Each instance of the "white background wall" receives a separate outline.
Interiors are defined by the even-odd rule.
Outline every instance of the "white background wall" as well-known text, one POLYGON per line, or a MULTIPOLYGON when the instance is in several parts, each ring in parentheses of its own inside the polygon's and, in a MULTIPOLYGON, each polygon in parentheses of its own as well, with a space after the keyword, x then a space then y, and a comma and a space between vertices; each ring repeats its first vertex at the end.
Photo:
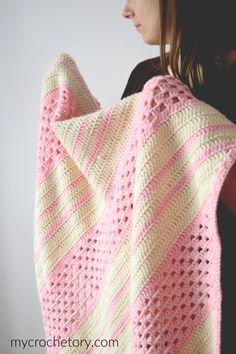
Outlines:
POLYGON ((138 62, 159 54, 159 47, 146 45, 143 41, 141 34, 137 32, 131 21, 125 19, 121 16, 125 0, 102 0, 96 1, 76 0, 0 0, 0 113, 0 147, 1 151, 0 158, 1 169, 0 180, 0 273, 0 354, 17 353, 46 353, 45 349, 36 348, 14 349, 10 347, 10 338, 27 339, 37 339, 44 338, 44 334, 34 272, 33 241, 33 226, 37 143, 42 76, 50 63, 61 53, 67 53, 73 57, 92 92, 104 106, 120 99, 131 71, 138 62))

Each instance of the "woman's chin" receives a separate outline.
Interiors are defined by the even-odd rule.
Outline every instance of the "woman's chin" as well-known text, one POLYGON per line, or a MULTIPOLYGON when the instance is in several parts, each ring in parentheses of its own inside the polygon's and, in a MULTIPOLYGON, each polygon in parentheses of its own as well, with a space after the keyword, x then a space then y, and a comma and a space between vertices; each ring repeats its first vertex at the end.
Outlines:
POLYGON ((158 37, 156 37, 158 36, 154 37, 150 35, 149 36, 147 32, 146 35, 144 31, 141 32, 143 39, 143 40, 146 44, 153 45, 160 45, 160 41, 158 37))
POLYGON ((143 37, 145 43, 151 45, 159 45, 159 41, 155 40, 156 39, 147 38, 143 37))

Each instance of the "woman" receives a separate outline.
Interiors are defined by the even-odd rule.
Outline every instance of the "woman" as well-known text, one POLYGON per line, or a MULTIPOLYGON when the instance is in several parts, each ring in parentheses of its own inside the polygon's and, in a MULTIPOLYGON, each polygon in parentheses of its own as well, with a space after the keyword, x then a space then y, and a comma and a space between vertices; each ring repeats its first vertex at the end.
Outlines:
MULTIPOLYGON (((153 76, 169 74, 173 75, 189 86, 193 94, 200 99, 213 106, 224 114, 236 124, 236 36, 233 6, 229 0, 224 2, 207 0, 127 0, 122 15, 126 18, 131 19, 139 32, 142 36, 145 43, 152 45, 160 45, 160 57, 155 57, 141 62, 133 69, 121 98, 141 91, 145 83, 153 76), (165 53, 165 44, 170 44, 170 51, 165 53)), ((231 353, 234 346, 234 330, 230 325, 235 316, 235 294, 230 274, 235 264, 231 264, 231 260, 235 258, 232 240, 236 233, 236 164, 234 164, 229 173, 222 188, 217 210, 218 226, 222 242, 222 257, 221 261, 222 273, 222 290, 223 294, 222 311, 222 353, 231 353)))

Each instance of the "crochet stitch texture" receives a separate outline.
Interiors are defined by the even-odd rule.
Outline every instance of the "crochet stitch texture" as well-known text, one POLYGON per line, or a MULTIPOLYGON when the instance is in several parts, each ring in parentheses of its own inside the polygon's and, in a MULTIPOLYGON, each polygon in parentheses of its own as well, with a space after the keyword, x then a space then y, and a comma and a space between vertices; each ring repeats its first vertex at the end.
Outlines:
POLYGON ((118 339, 118 346, 48 347, 47 353, 108 353, 169 354, 220 353, 221 303, 222 298, 220 276, 221 245, 216 213, 219 194, 226 176, 236 159, 236 125, 214 108, 194 97, 187 86, 172 76, 155 76, 144 85, 142 92, 136 93, 103 108, 89 90, 74 60, 68 54, 62 53, 49 67, 43 78, 38 142, 34 232, 35 271, 46 339, 85 339, 93 341, 97 339, 118 339))

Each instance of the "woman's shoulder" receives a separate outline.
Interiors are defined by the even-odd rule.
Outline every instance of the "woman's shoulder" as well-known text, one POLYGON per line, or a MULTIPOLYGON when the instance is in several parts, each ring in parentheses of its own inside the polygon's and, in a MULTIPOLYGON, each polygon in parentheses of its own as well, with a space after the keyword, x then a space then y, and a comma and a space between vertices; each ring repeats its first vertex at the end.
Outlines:
POLYGON ((159 57, 155 57, 144 60, 138 63, 133 69, 129 77, 124 91, 122 95, 121 99, 130 95, 141 91, 145 83, 154 76, 159 75, 161 74, 160 61, 160 57, 158 56, 159 57))
POLYGON ((160 67, 160 58, 158 55, 157 57, 153 57, 142 61, 137 64, 134 68, 133 71, 138 71, 144 69, 150 70, 151 72, 153 71, 157 71, 161 70, 160 67))

